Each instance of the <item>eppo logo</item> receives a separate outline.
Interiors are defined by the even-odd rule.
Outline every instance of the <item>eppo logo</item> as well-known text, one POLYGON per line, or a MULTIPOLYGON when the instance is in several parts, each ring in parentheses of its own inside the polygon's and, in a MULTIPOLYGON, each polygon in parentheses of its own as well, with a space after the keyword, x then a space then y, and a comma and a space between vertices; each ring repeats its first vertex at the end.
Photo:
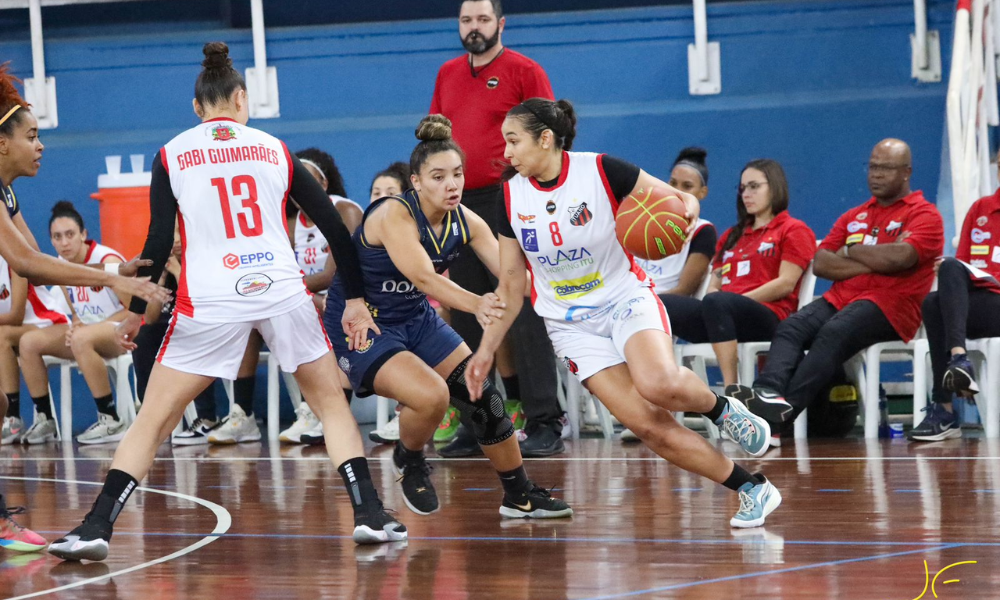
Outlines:
POLYGON ((232 270, 239 268, 255 267, 270 263, 274 261, 274 255, 270 252, 257 252, 238 256, 231 253, 223 257, 223 263, 226 268, 232 270))

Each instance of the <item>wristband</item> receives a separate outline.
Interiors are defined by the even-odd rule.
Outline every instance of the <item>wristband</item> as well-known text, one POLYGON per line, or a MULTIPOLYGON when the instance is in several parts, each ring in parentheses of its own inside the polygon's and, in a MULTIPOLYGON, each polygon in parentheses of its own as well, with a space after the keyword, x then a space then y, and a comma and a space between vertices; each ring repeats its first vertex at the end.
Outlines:
POLYGON ((121 263, 109 263, 104 265, 104 271, 111 273, 118 276, 121 263))

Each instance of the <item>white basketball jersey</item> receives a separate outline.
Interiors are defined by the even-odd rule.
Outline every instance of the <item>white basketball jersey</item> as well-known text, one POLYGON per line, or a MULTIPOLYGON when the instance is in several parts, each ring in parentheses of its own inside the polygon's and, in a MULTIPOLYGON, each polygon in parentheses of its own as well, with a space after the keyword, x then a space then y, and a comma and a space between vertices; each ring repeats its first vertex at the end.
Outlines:
POLYGON ((288 236, 284 209, 291 183, 291 160, 284 143, 270 135, 228 119, 215 119, 198 125, 175 137, 161 150, 161 159, 169 175, 172 190, 178 201, 180 234, 183 251, 182 270, 178 286, 176 308, 181 314, 206 322, 235 322, 259 320, 282 314, 296 307, 306 290, 288 236))
MULTIPOLYGON (((92 324, 101 322, 122 309, 123 305, 110 287, 96 286, 66 286, 72 308, 83 323, 92 324)), ((86 243, 88 247, 87 254, 84 261, 85 264, 98 264, 103 263, 105 259, 112 256, 124 261, 123 257, 115 250, 97 243, 89 239, 86 243)))
POLYGON ((536 312, 542 317, 568 321, 582 321, 611 309, 614 303, 630 295, 637 287, 650 285, 648 278, 621 245, 615 234, 615 216, 619 202, 614 196, 598 162, 599 155, 591 153, 564 152, 562 172, 555 187, 543 189, 533 180, 517 175, 505 184, 505 199, 512 228, 524 252, 533 280, 531 299, 536 312))
MULTIPOLYGON (((658 293, 662 293, 677 286, 684 267, 690 254, 690 243, 683 244, 679 253, 659 260, 649 260, 636 258, 637 263, 653 281, 658 293)), ((696 222, 694 232, 688 238, 692 239, 702 227, 712 225, 709 221, 699 218, 696 222)))
MULTIPOLYGON (((55 324, 62 324, 69 323, 66 315, 56 309, 60 305, 51 291, 45 287, 28 284, 27 297, 23 322, 24 325, 32 325, 42 328, 55 324)), ((6 314, 12 311, 12 288, 10 267, 6 260, 0 257, 0 314, 6 314)))
MULTIPOLYGON (((300 211, 297 218, 294 237, 294 247, 297 263, 302 272, 307 276, 322 272, 329 254, 329 245, 316 225, 308 226, 305 215, 300 211)), ((360 205, 350 199, 335 195, 329 195, 334 206, 343 203, 351 204, 361 209, 360 205)))

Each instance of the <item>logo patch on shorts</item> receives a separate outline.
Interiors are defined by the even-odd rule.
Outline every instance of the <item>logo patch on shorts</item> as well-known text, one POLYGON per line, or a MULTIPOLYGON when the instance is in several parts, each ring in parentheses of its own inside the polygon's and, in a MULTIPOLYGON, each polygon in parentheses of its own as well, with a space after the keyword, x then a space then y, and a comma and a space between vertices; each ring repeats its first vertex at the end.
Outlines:
POLYGON ((341 369, 345 374, 349 375, 351 370, 351 365, 348 359, 342 356, 339 359, 338 363, 341 369))
POLYGON ((258 296, 268 291, 273 282, 271 278, 263 274, 256 273, 246 275, 240 278, 236 284, 236 290, 239 295, 247 297, 258 296))
MULTIPOLYGON (((372 347, 374 339, 367 339, 365 343, 361 346, 354 349, 354 351, 360 354, 364 354, 372 347)), ((345 341, 350 345, 351 338, 345 337, 345 341)))

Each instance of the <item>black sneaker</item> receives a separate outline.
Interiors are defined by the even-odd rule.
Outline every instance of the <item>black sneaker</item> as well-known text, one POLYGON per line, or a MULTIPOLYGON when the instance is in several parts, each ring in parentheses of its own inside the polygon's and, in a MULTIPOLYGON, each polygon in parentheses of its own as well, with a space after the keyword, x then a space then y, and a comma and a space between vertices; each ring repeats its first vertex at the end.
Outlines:
POLYGON ((506 494, 499 509, 500 515, 506 518, 521 518, 548 519, 569 517, 573 515, 573 510, 561 499, 553 498, 548 490, 532 484, 529 489, 513 497, 506 494))
POLYGON ((92 516, 88 514, 83 523, 65 536, 51 543, 48 549, 49 553, 62 559, 78 561, 82 560, 101 561, 107 557, 109 550, 109 544, 113 531, 112 525, 106 521, 92 516))
POLYGON ((325 445, 325 436, 323 433, 313 434, 313 432, 301 434, 300 440, 303 445, 313 446, 320 445, 325 445))
POLYGON ((975 373, 973 365, 966 354, 953 355, 950 360, 946 371, 943 378, 942 385, 944 389, 955 393, 965 395, 978 393, 980 391, 978 385, 975 380, 975 373))
POLYGON ((427 463, 425 458, 421 455, 420 460, 404 463, 397 463, 397 457, 393 456, 393 469, 401 484, 405 503, 410 510, 421 515, 428 515, 439 510, 439 503, 433 483, 430 478, 432 467, 427 463))
POLYGON ((353 540, 358 544, 373 544, 389 542, 396 542, 406 540, 408 536, 406 527, 387 512, 380 501, 369 511, 355 513, 355 528, 353 534, 353 540))
POLYGON ((522 456, 526 458, 545 457, 563 453, 565 451, 565 447, 560 435, 550 426, 543 424, 538 424, 533 427, 530 421, 525 429, 526 439, 519 444, 522 456))
POLYGON ((482 450, 473 432, 463 425, 460 425, 453 440, 449 443, 437 450, 439 456, 446 458, 456 458, 478 456, 483 454, 482 450))
POLYGON ((741 385, 730 385, 725 388, 724 395, 735 398, 740 401, 753 413, 765 419, 771 424, 780 424, 789 420, 793 412, 793 407, 786 401, 782 395, 768 388, 756 386, 752 388, 741 385))
POLYGON ((960 427, 956 417, 937 403, 932 403, 923 409, 926 415, 919 425, 914 428, 908 435, 909 440, 927 442, 958 438, 962 436, 960 427))

